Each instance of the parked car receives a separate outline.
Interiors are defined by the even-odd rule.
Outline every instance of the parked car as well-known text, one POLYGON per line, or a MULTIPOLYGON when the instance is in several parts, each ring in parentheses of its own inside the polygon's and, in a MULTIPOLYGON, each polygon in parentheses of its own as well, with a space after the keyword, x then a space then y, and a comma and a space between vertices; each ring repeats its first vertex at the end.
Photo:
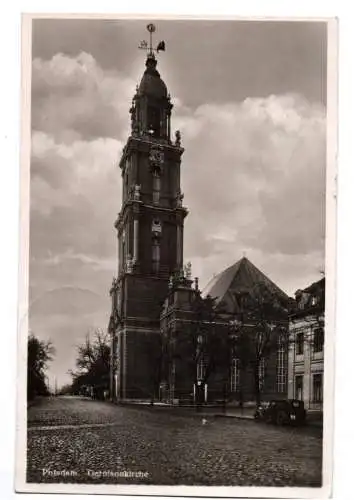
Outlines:
POLYGON ((268 423, 273 423, 279 425, 290 424, 301 425, 305 423, 306 419, 306 411, 304 407, 304 402, 299 400, 272 400, 272 401, 265 403, 258 407, 255 413, 254 418, 258 420, 262 420, 268 423))

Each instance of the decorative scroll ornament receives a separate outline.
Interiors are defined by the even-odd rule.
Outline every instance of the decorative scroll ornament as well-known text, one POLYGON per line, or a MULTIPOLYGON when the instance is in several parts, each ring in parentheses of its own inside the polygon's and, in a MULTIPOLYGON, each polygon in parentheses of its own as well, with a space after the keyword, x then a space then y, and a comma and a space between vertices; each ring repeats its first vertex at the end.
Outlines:
POLYGON ((152 222, 152 227, 151 229, 153 234, 156 236, 160 235, 162 233, 162 229, 161 222, 159 220, 155 219, 152 222))

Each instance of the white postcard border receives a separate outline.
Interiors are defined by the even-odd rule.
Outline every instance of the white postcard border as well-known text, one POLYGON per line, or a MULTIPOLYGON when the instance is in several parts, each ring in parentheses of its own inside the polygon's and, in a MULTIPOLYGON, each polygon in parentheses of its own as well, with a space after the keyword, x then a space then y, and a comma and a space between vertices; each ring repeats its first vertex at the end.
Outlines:
MULTIPOLYGON (((338 77, 338 23, 336 19, 310 17, 312 21, 323 21, 328 23, 327 50, 327 150, 326 195, 326 332, 325 340, 324 381, 323 472, 323 486, 319 488, 275 487, 261 487, 171 486, 137 485, 101 485, 38 483, 26 483, 26 461, 27 435, 26 418, 27 410, 26 377, 28 321, 29 249, 30 158, 31 142, 30 120, 31 108, 31 75, 32 19, 39 18, 115 19, 142 18, 150 19, 151 15, 72 14, 51 14, 24 14, 22 20, 22 80, 21 91, 22 95, 21 138, 20 220, 20 240, 18 330, 18 355, 16 449, 15 488, 17 492, 135 495, 162 496, 226 497, 275 498, 328 498, 332 491, 333 451, 334 407, 334 365, 336 262, 336 224, 337 136, 337 113, 338 99, 337 95, 338 77)), ((227 19, 243 20, 304 21, 304 17, 244 17, 228 16, 227 19)), ((168 15, 160 16, 152 15, 161 19, 225 19, 225 16, 178 16, 168 15)))

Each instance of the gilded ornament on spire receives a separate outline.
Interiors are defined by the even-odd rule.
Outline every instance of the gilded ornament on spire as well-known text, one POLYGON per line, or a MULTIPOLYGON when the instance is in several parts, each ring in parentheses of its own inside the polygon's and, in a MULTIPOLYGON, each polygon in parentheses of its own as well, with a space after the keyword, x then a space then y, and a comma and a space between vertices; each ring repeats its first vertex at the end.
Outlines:
POLYGON ((165 42, 166 41, 162 40, 158 43, 156 47, 153 47, 153 45, 152 34, 156 32, 156 27, 154 24, 150 23, 146 27, 149 33, 149 39, 150 37, 149 43, 145 40, 141 41, 138 47, 139 49, 146 50, 147 52, 148 59, 155 59, 155 52, 157 53, 161 51, 165 51, 165 42))

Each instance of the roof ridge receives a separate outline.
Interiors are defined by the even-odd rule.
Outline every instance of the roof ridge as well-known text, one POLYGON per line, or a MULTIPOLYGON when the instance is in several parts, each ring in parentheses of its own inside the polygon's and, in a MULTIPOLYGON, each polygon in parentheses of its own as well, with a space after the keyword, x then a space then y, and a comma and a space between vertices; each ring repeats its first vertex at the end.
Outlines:
POLYGON ((259 274, 261 274, 263 278, 270 283, 280 292, 288 298, 290 297, 275 283, 262 271, 248 259, 245 256, 244 258, 259 274))
POLYGON ((203 292, 203 294, 214 296, 207 292, 209 289, 210 291, 219 283, 220 285, 220 280, 224 275, 231 274, 231 277, 228 277, 227 284, 222 287, 220 294, 216 294, 215 297, 217 297, 218 302, 222 301, 227 293, 234 278, 239 270, 241 263, 242 259, 239 259, 238 261, 224 269, 224 270, 215 275, 207 284, 203 292), (232 273, 231 271, 234 267, 234 271, 232 273))
MULTIPOLYGON (((271 290, 284 299, 289 299, 288 295, 245 256, 214 276, 207 284, 203 291, 203 295, 209 295, 215 297, 219 303, 225 298, 226 294, 232 290, 231 286, 243 268, 245 273, 247 273, 249 277, 244 279, 242 276, 237 280, 241 282, 244 281, 244 286, 248 287, 253 286, 258 282, 262 282, 271 290)), ((235 290, 238 286, 236 282, 235 290)))

